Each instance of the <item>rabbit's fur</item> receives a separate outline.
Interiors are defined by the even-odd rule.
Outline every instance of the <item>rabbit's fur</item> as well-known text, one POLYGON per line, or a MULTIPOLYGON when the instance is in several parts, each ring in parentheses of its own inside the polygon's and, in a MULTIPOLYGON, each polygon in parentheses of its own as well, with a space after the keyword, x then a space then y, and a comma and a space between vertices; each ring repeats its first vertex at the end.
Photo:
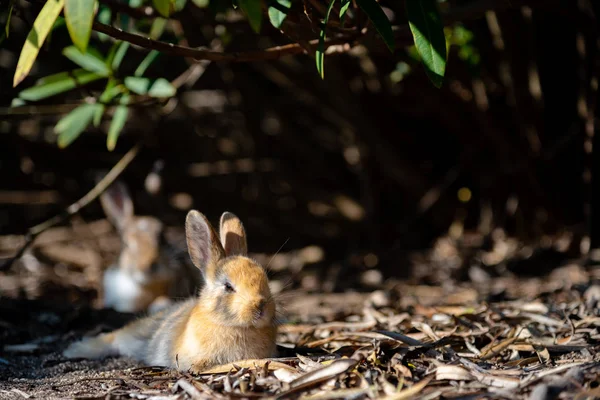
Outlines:
POLYGON ((199 372, 216 365, 225 364, 245 359, 256 359, 274 356, 277 330, 276 317, 276 305, 270 291, 266 273, 262 266, 247 256, 246 234, 241 221, 233 214, 225 211, 220 220, 220 240, 207 218, 197 211, 193 210, 188 213, 186 220, 186 236, 190 258, 203 275, 205 283, 198 296, 175 304, 115 331, 74 343, 62 353, 68 358, 99 358, 110 355, 123 355, 132 357, 150 365, 164 366, 185 371, 199 372))
POLYGON ((187 263, 177 260, 174 247, 168 245, 163 239, 164 225, 156 217, 135 215, 132 199, 126 186, 117 180, 100 197, 102 207, 108 219, 116 228, 121 239, 121 248, 118 260, 105 271, 103 278, 104 306, 122 312, 157 311, 172 303, 174 298, 186 298, 195 293, 202 283, 195 269, 187 263))

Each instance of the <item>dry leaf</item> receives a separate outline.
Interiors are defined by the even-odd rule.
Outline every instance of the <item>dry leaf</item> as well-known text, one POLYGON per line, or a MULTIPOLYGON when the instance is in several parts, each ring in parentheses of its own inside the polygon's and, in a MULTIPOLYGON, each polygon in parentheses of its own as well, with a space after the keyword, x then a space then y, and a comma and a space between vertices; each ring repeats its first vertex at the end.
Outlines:
POLYGON ((382 398, 385 400, 399 400, 410 399, 421 392, 434 377, 428 377, 423 379, 409 388, 402 390, 395 394, 388 396, 382 398))
POLYGON ((266 367, 264 365, 268 363, 268 370, 284 369, 292 372, 296 372, 296 369, 286 364, 268 359, 249 359, 247 360, 242 360, 227 364, 216 366, 207 370, 203 371, 197 374, 200 375, 216 374, 225 373, 229 373, 230 371, 238 369, 237 367, 244 368, 258 369, 266 367))
POLYGON ((436 374, 435 376, 436 380, 462 380, 469 381, 475 379, 469 371, 462 367, 454 365, 439 365, 436 369, 436 374))

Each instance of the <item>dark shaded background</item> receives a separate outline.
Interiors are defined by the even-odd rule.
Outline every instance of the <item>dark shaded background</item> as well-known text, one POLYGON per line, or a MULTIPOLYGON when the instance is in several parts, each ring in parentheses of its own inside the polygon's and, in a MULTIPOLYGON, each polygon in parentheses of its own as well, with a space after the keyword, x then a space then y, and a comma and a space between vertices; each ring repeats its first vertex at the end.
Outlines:
MULTIPOLYGON (((455 268, 457 278, 470 279, 469 268, 476 263, 490 273, 512 272, 538 274, 566 258, 587 257, 594 213, 592 153, 588 152, 596 129, 599 61, 597 19, 600 5, 591 1, 484 1, 448 1, 449 10, 467 10, 462 24, 475 34, 470 45, 480 54, 480 62, 473 66, 460 57, 461 46, 451 46, 444 85, 439 91, 429 82, 421 65, 400 48, 393 56, 377 45, 371 54, 364 47, 326 57, 326 78, 319 79, 310 56, 300 55, 276 61, 232 64, 212 63, 168 104, 136 108, 113 152, 106 151, 107 119, 99 129, 90 129, 65 150, 58 149, 52 129, 57 120, 88 94, 103 90, 103 83, 40 102, 18 114, 3 107, 0 119, 0 234, 23 234, 27 228, 57 214, 92 188, 96 172, 110 169, 132 145, 142 138, 146 146, 122 177, 134 194, 137 214, 156 214, 170 226, 181 227, 188 208, 198 208, 216 222, 224 209, 236 213, 245 221, 252 251, 270 254, 317 246, 324 251, 324 259, 308 267, 318 276, 313 290, 332 290, 358 286, 370 268, 382 272, 375 279, 415 276, 435 281, 445 277, 435 273, 436 265, 416 262, 412 252, 438 246, 444 238, 460 248, 493 249, 508 238, 533 251, 517 259, 532 261, 515 267, 505 258, 488 262, 468 251, 455 268), (144 181, 160 159, 164 166, 160 173, 162 191, 155 196, 147 192, 144 181), (400 61, 411 69, 398 83, 391 78, 400 61), (457 195, 460 188, 469 188, 471 199, 462 203, 457 195), (532 255, 551 254, 539 265, 532 255)), ((25 37, 39 5, 23 1, 12 21, 10 37, 0 47, 0 106, 7 107, 19 91, 12 88, 12 75, 25 37)), ((58 53, 70 40, 64 31, 51 36, 31 74, 17 89, 29 87, 36 79, 74 66, 58 53)), ((175 16, 190 46, 206 45, 215 39, 214 22, 205 11, 194 9, 175 16)), ((229 24, 234 37, 226 51, 267 47, 287 40, 268 29, 263 39, 250 34, 244 21, 229 24)), ((190 66, 182 59, 162 54, 147 74, 172 80, 190 66)), ((132 46, 126 56, 124 70, 133 71, 146 53, 132 46)), ((104 218, 98 201, 81 211, 84 222, 104 218)), ((384 2, 399 23, 405 21, 401 3, 384 2)), ((450 259, 442 257, 441 266, 450 269, 450 259)))

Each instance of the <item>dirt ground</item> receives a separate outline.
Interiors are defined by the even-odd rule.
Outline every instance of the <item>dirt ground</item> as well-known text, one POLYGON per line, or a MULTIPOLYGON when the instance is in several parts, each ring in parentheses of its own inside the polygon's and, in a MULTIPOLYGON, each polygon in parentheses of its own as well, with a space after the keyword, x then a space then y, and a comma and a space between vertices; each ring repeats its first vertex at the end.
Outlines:
MULTIPOLYGON (((522 277, 512 274, 485 275, 472 270, 470 280, 421 278, 417 281, 406 282, 387 280, 374 287, 346 293, 312 293, 301 286, 282 289, 278 296, 285 317, 278 336, 279 358, 248 365, 227 366, 212 373, 196 376, 143 365, 133 360, 113 357, 97 361, 64 359, 59 352, 73 340, 119 327, 136 317, 94 307, 94 281, 84 279, 85 274, 98 274, 74 266, 77 262, 52 264, 47 260, 34 264, 32 259, 43 260, 35 250, 0 276, 0 399, 202 399, 206 398, 399 399, 600 399, 600 311, 600 271, 570 261, 539 277, 522 277)), ((439 247, 419 258, 439 278, 436 268, 448 262, 449 257, 439 257, 439 247)))

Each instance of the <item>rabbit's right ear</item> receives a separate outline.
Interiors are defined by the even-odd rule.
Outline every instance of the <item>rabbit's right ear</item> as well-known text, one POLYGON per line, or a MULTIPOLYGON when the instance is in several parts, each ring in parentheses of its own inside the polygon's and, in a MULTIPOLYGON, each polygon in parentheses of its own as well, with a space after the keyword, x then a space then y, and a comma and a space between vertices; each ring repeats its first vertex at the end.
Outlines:
POLYGON ((245 229, 241 221, 237 216, 230 212, 224 212, 221 217, 220 222, 220 234, 221 242, 227 257, 235 255, 247 256, 247 242, 245 229))
POLYGON ((134 212, 133 202, 126 186, 122 182, 116 181, 107 188, 100 196, 100 201, 103 209, 110 222, 119 230, 123 230, 126 225, 133 220, 134 212))
POLYGON ((187 244, 190 257, 195 266, 201 271, 205 279, 209 282, 213 282, 215 278, 217 262, 226 256, 214 229, 206 217, 201 213, 195 210, 190 210, 187 215, 185 226, 187 244))

